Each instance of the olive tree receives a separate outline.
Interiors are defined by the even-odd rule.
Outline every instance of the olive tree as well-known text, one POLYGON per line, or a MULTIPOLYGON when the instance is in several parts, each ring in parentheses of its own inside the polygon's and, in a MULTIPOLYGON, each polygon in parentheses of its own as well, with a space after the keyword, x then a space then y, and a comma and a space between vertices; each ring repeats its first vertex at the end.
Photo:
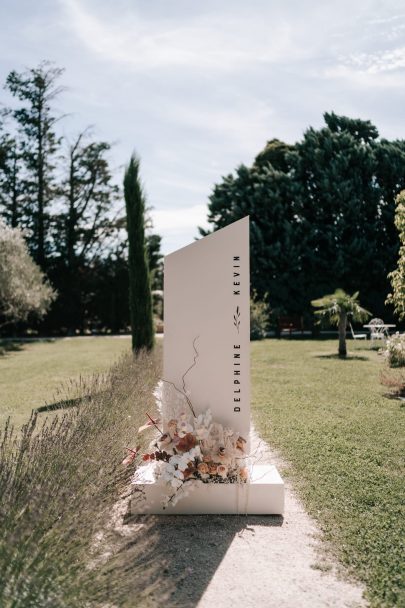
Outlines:
POLYGON ((30 255, 21 229, 8 227, 4 222, 0 219, 0 326, 13 322, 26 321, 31 313, 39 318, 44 316, 55 297, 56 293, 45 279, 44 275, 30 255))

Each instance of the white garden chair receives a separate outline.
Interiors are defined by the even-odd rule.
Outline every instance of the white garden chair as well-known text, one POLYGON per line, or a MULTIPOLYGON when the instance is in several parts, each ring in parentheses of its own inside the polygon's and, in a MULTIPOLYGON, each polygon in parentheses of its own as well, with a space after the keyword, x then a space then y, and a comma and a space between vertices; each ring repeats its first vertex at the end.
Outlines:
POLYGON ((386 337, 386 328, 383 320, 378 318, 374 318, 369 322, 370 328, 370 337, 372 342, 377 339, 377 340, 382 339, 383 341, 386 337))
POLYGON ((367 334, 365 333, 354 333, 354 331, 351 323, 349 322, 350 329, 351 331, 352 337, 354 340, 363 339, 367 339, 367 334))

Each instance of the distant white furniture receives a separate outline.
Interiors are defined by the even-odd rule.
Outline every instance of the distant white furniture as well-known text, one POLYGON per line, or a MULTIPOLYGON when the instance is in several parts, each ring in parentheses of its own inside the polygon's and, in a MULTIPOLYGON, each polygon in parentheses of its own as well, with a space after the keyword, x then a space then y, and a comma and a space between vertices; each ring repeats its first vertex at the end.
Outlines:
POLYGON ((367 325, 362 326, 370 330, 370 338, 372 341, 380 339, 384 340, 389 334, 389 329, 397 326, 393 324, 386 324, 382 319, 376 318, 370 321, 367 325))
POLYGON ((350 328, 352 336, 352 337, 354 340, 361 339, 367 339, 367 334, 365 333, 354 333, 354 331, 351 323, 349 323, 350 328))

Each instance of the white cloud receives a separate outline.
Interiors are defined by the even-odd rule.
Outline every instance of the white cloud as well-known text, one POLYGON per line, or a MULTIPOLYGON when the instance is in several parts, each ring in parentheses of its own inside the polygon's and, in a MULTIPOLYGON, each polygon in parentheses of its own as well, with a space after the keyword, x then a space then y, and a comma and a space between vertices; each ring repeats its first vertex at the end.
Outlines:
POLYGON ((163 231, 168 232, 172 232, 181 231, 185 229, 189 230, 195 228, 197 233, 197 226, 207 227, 207 206, 203 204, 185 208, 184 207, 176 208, 169 208, 157 210, 156 209, 152 210, 152 215, 154 227, 157 232, 163 231))
POLYGON ((182 23, 165 20, 147 20, 139 16, 134 9, 118 19, 113 12, 111 18, 101 18, 99 13, 91 12, 80 0, 61 0, 68 20, 68 25, 87 48, 105 59, 143 71, 158 68, 162 69, 176 67, 213 70, 218 71, 239 69, 258 63, 272 63, 305 56, 306 50, 293 46, 291 36, 291 28, 286 20, 281 20, 269 27, 269 23, 260 20, 254 12, 248 17, 229 15, 225 21, 222 14, 195 19, 191 17, 182 23))
POLYGON ((163 236, 162 245, 162 250, 165 255, 181 247, 186 246, 192 242, 194 238, 198 236, 198 231, 197 227, 208 228, 207 216, 208 212, 206 205, 195 205, 187 208, 169 208, 157 210, 152 210, 152 217, 155 231, 163 236))
POLYGON ((204 133, 204 138, 210 136, 223 139, 230 145, 237 146, 243 150, 254 150, 264 145, 266 140, 266 134, 271 131, 271 125, 275 123, 274 110, 267 101, 258 99, 246 93, 242 99, 233 98, 233 103, 227 107, 198 103, 192 105, 185 103, 180 100, 175 100, 164 109, 165 119, 187 128, 204 133))
POLYGON ((345 61, 346 65, 359 71, 371 74, 377 74, 383 72, 387 72, 404 69, 405 67, 405 46, 394 49, 371 53, 360 53, 349 56, 345 61))

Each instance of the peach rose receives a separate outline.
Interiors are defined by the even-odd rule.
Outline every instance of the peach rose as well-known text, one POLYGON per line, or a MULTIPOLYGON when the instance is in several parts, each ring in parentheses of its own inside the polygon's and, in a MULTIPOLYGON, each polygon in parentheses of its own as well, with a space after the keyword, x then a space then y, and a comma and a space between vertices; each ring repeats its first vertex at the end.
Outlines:
POLYGON ((246 444, 246 440, 243 437, 239 436, 236 442, 236 448, 244 452, 246 444))
POLYGON ((205 475, 209 473, 209 469, 208 465, 204 462, 200 463, 199 463, 197 467, 198 472, 202 475, 205 475))
POLYGON ((228 467, 224 465, 219 465, 217 468, 217 474, 224 479, 225 478, 227 477, 228 469, 228 467))
POLYGON ((246 467, 242 467, 239 472, 239 476, 242 481, 247 481, 249 476, 248 468, 246 467))

